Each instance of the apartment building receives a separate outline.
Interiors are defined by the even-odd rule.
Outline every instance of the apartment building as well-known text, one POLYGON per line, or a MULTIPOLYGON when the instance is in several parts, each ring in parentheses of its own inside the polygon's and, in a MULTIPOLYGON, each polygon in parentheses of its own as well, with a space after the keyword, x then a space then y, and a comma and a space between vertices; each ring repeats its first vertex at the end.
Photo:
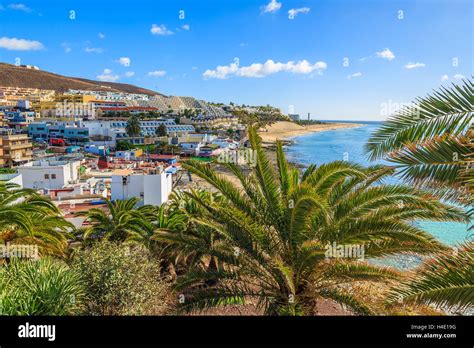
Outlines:
POLYGON ((141 131, 139 136, 131 138, 128 135, 126 131, 127 122, 118 120, 112 121, 84 121, 83 126, 89 129, 89 135, 91 139, 91 143, 95 141, 101 145, 116 146, 116 141, 123 140, 128 141, 134 144, 145 144, 145 138, 155 138, 157 129, 161 124, 165 125, 167 134, 169 136, 182 136, 196 131, 193 125, 179 125, 175 124, 174 120, 168 119, 155 119, 153 120, 146 120, 140 121, 140 125, 141 131))
POLYGON ((88 95, 68 95, 60 94, 62 95, 57 95, 53 101, 43 101, 35 105, 36 110, 40 114, 41 118, 48 119, 70 120, 78 118, 79 119, 93 119, 95 116, 95 108, 93 104, 95 97, 88 95))
POLYGON ((32 88, 12 87, 6 87, 0 86, 1 94, 6 101, 13 102, 15 103, 19 100, 27 100, 38 103, 39 102, 49 100, 53 100, 55 95, 55 90, 48 90, 32 88))
POLYGON ((25 128, 35 120, 36 115, 34 111, 8 111, 10 112, 5 112, 5 118, 8 123, 8 127, 17 131, 19 131, 23 128, 25 128))
POLYGON ((85 127, 78 126, 72 123, 63 122, 51 124, 44 122, 36 122, 28 125, 28 133, 34 140, 38 139, 49 140, 53 138, 65 139, 72 143, 81 143, 89 141, 89 129, 85 127))
POLYGON ((2 134, 0 137, 0 165, 10 167, 17 166, 32 160, 33 153, 32 150, 33 146, 27 134, 2 134))

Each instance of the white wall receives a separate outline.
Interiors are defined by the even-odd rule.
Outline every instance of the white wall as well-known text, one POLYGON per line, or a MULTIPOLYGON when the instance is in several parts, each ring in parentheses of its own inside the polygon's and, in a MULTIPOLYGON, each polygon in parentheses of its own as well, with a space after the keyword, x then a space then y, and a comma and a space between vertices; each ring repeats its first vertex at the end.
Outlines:
POLYGON ((112 175, 111 194, 111 200, 122 200, 134 197, 142 199, 141 205, 145 204, 156 205, 160 205, 167 201, 172 189, 172 174, 160 173, 162 174, 150 175, 144 175, 140 174, 128 176, 128 183, 124 186, 122 180, 123 176, 119 175, 112 175))
POLYGON ((91 144, 100 145, 104 145, 113 147, 116 145, 116 141, 117 133, 120 132, 120 128, 111 128, 111 121, 84 121, 83 126, 89 128, 89 136, 99 135, 102 136, 107 136, 111 137, 111 141, 90 141, 91 144))
POLYGON ((22 174, 23 184, 24 188, 44 189, 42 188, 53 189, 58 189, 68 185, 70 181, 78 180, 78 169, 80 165, 80 161, 78 161, 55 165, 48 165, 48 162, 43 162, 42 165, 26 165, 18 168, 18 172, 22 174), (45 178, 45 174, 49 175, 48 179, 45 178), (55 179, 51 178, 53 174, 55 174, 55 179))

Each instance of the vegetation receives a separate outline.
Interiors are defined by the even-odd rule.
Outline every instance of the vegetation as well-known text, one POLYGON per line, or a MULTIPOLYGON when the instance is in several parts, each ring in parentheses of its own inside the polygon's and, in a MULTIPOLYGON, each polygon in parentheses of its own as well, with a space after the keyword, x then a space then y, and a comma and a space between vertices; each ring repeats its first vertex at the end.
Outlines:
POLYGON ((133 115, 131 116, 130 116, 127 122, 126 129, 126 131, 129 137, 137 137, 140 135, 141 131, 140 125, 140 121, 138 117, 134 115, 133 115))
POLYGON ((314 120, 299 120, 294 122, 297 124, 303 126, 310 125, 314 125, 323 124, 323 122, 322 121, 314 120))
POLYGON ((33 190, 19 188, 19 186, 14 184, 2 184, 0 186, 0 243, 4 244, 8 243, 13 244, 31 244, 38 245, 40 255, 53 254, 60 257, 66 256, 67 248, 67 240, 70 235, 68 231, 72 229, 73 225, 64 220, 58 208, 52 203, 50 199, 39 195, 33 190))
POLYGON ((160 124, 159 128, 158 126, 156 130, 156 135, 160 137, 168 135, 167 134, 167 130, 165 125, 164 124, 160 124))
POLYGON ((412 106, 406 107, 393 116, 378 129, 369 140, 366 146, 366 150, 372 159, 384 158, 396 165, 402 178, 418 186, 431 189, 445 197, 459 199, 465 202, 473 192, 469 192, 469 182, 472 178, 466 169, 472 168, 473 154, 470 145, 474 132, 472 128, 474 98, 473 93, 473 82, 465 80, 459 85, 453 85, 449 88, 442 87, 431 95, 416 99, 412 106))
POLYGON ((125 151, 132 150, 134 147, 130 142, 122 140, 118 141, 117 141, 115 149, 117 151, 125 151))
POLYGON ((291 121, 288 117, 282 114, 278 111, 273 109, 263 109, 259 111, 253 112, 249 112, 245 110, 237 109, 232 111, 233 115, 238 117, 241 123, 247 125, 252 125, 258 128, 263 127, 269 124, 279 121, 291 121))
POLYGON ((440 254, 436 257, 425 262, 424 265, 410 275, 407 281, 394 288, 389 298, 389 303, 395 304, 401 301, 406 302, 432 304, 450 309, 459 310, 474 306, 474 247, 472 243, 466 243, 458 249, 450 250, 440 254))
POLYGON ((107 212, 100 208, 93 208, 87 211, 77 213, 78 216, 85 216, 85 221, 91 225, 85 229, 81 229, 75 233, 85 240, 98 240, 103 239, 118 242, 123 242, 136 235, 141 233, 147 226, 147 222, 144 213, 152 207, 144 206, 140 208, 136 208, 137 203, 141 200, 138 198, 131 198, 127 200, 119 200, 112 202, 106 199, 107 208, 107 212))
POLYGON ((84 303, 84 315, 155 315, 166 314, 170 309, 169 286, 162 279, 158 262, 152 259, 148 251, 139 245, 121 244, 106 242, 99 242, 88 248, 75 251, 72 264, 72 268, 79 273, 81 281, 84 285, 87 294, 84 303))
POLYGON ((327 246, 335 242, 339 245, 363 245, 366 257, 376 257, 404 252, 429 253, 445 248, 430 235, 411 224, 413 219, 422 220, 466 221, 462 210, 442 204, 426 192, 400 185, 373 185, 394 172, 391 168, 376 166, 368 168, 345 162, 333 162, 319 167, 311 166, 301 176, 298 170, 290 167, 285 159, 281 143, 277 147, 277 172, 273 168, 261 147, 255 128, 249 130, 252 148, 257 154, 257 166, 247 174, 234 164, 224 164, 239 181, 244 191, 239 190, 233 183, 215 173, 210 165, 191 160, 183 166, 210 184, 223 196, 220 200, 206 200, 193 191, 185 193, 199 209, 191 217, 199 236, 158 232, 156 238, 168 239, 183 255, 192 252, 209 261, 206 267, 198 264, 185 274, 178 278, 176 288, 184 293, 186 298, 180 309, 186 311, 204 310, 216 306, 254 301, 268 315, 293 315, 314 313, 317 297, 327 297, 353 308, 356 312, 368 314, 369 310, 339 285, 356 280, 377 280, 396 278, 399 274, 392 270, 346 259, 328 259, 325 254, 327 246))
POLYGON ((0 168, 0 174, 13 174, 17 173, 17 170, 13 168, 0 168))
MULTIPOLYGON (((366 149, 372 159, 384 158, 396 165, 402 178, 415 186, 428 189, 442 198, 452 200, 466 206, 472 223, 474 213, 473 197, 474 189, 474 154, 472 150, 472 142, 474 131, 472 126, 474 98, 473 93, 473 82, 468 79, 457 85, 453 84, 450 88, 443 87, 424 98, 418 98, 411 107, 406 107, 387 121, 369 140, 366 149)), ((473 282, 474 278, 473 247, 472 241, 468 241, 455 256, 450 253, 442 253, 434 260, 428 262, 417 272, 404 287, 395 291, 393 297, 407 302, 424 303, 432 303, 452 308, 457 307, 462 309, 469 305, 473 306, 473 282)))
POLYGON ((136 145, 135 148, 142 149, 144 153, 156 153, 158 146, 154 144, 149 144, 145 145, 143 144, 139 144, 141 145, 136 145))
POLYGON ((78 273, 68 267, 65 263, 45 257, 39 260, 29 261, 15 259, 7 265, 0 266, 0 315, 68 315, 79 314, 82 309, 82 305, 84 298, 84 290, 81 284, 81 280, 78 273))

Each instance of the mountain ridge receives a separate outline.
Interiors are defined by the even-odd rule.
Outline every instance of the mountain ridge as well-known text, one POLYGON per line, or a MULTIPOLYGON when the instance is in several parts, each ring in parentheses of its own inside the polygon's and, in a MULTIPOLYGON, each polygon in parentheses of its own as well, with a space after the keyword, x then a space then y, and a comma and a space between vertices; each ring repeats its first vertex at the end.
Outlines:
POLYGON ((31 69, 26 67, 18 66, 0 62, 0 87, 36 88, 40 89, 53 90, 57 92, 62 93, 70 89, 76 89, 92 91, 104 91, 130 93, 145 94, 150 96, 159 95, 164 96, 163 94, 144 88, 129 84, 114 82, 108 82, 98 81, 77 77, 69 77, 42 70, 31 69))

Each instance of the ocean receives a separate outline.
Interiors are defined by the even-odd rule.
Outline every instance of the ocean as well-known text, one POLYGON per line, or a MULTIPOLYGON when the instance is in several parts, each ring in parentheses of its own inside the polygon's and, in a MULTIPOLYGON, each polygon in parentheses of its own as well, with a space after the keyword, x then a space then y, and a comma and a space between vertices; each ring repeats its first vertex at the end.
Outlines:
MULTIPOLYGON (((336 160, 346 160, 358 163, 366 166, 371 164, 382 163, 388 164, 384 161, 370 162, 364 152, 364 146, 372 133, 381 125, 381 122, 366 122, 362 121, 350 122, 363 124, 363 126, 356 128, 340 129, 308 134, 289 138, 295 143, 285 148, 289 162, 298 163, 306 167, 313 163, 318 165, 336 160)), ((467 239, 473 233, 468 231, 468 225, 463 223, 420 221, 416 223, 419 227, 433 235, 437 239, 446 244, 452 246, 467 239)), ((406 258, 401 257, 394 260, 387 260, 383 263, 392 263, 403 268, 410 267, 418 263, 414 261, 412 257, 406 258)), ((393 184, 401 181, 394 177, 385 182, 393 184)), ((336 121, 339 122, 348 122, 350 121, 336 121)))

